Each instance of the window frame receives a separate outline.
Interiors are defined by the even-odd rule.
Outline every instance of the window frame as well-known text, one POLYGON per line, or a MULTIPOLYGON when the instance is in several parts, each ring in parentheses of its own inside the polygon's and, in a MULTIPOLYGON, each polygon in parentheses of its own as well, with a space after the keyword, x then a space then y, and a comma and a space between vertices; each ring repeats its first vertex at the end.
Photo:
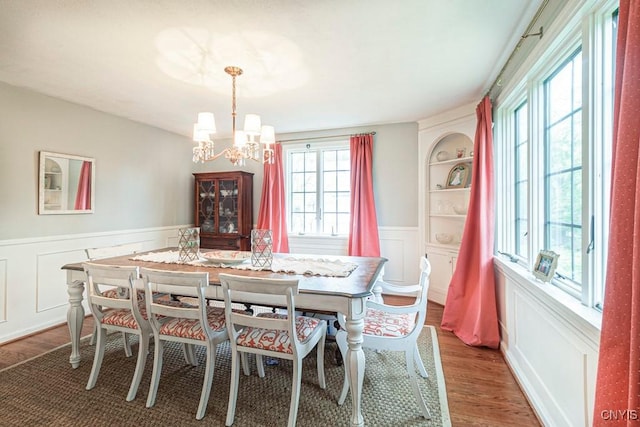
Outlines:
MULTIPOLYGON (((325 214, 324 203, 323 176, 325 171, 322 167, 323 161, 323 152, 330 151, 345 150, 350 151, 350 144, 349 140, 339 139, 334 140, 319 142, 304 141, 293 143, 287 143, 283 148, 283 160, 285 188, 286 195, 285 199, 288 231, 289 235, 310 236, 339 236, 341 237, 348 236, 349 230, 344 231, 336 230, 332 233, 327 233, 322 230, 322 222, 325 214), (292 226, 292 188, 291 175, 292 173, 291 154, 306 151, 312 151, 317 153, 316 160, 316 215, 314 221, 314 231, 310 232, 293 231, 292 226)), ((351 191, 349 187, 349 198, 351 191)), ((350 206, 348 214, 350 217, 350 206)))

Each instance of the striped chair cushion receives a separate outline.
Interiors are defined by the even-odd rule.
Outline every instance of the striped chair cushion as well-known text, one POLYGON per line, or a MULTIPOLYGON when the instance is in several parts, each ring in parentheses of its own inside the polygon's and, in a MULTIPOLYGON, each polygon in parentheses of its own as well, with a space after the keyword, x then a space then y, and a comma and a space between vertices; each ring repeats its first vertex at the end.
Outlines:
MULTIPOLYGON (((167 335, 192 339, 201 340, 203 341, 207 339, 201 326, 199 320, 178 318, 174 318, 161 325, 160 332, 159 330, 160 335, 167 335)), ((207 306, 207 320, 209 325, 213 331, 220 331, 225 329, 225 315, 224 308, 207 306)))
MULTIPOLYGON (((104 324, 132 329, 138 329, 138 325, 132 312, 127 309, 111 309, 104 312, 104 316, 101 322, 104 324)), ((168 300, 162 302, 163 305, 192 307, 191 305, 175 301, 168 300)), ((146 321, 148 318, 146 308, 144 301, 140 301, 138 305, 141 315, 146 321)))
POLYGON ((415 313, 397 314, 393 314, 379 310, 368 308, 366 315, 363 333, 369 335, 392 337, 402 337, 414 330, 416 317, 415 313))
MULTIPOLYGON (((115 326, 128 328, 133 330, 138 329, 138 325, 131 311, 127 309, 115 309, 104 312, 104 316, 102 320, 102 324, 115 326)), ((146 318, 146 310, 144 316, 146 318)))
MULTIPOLYGON (((289 335, 286 331, 255 328, 247 328, 237 337, 237 345, 245 347, 250 347, 264 349, 281 353, 292 354, 293 352, 289 335)), ((307 339, 323 320, 299 315, 296 319, 296 333, 299 340, 303 342, 307 339)), ((274 313, 260 313, 256 317, 282 318, 287 318, 287 315, 274 313)))
MULTIPOLYGON (((102 292, 102 296, 109 298, 121 298, 118 294, 118 288, 112 288, 114 289, 109 289, 102 292)), ((138 290, 137 293, 137 297, 138 301, 144 301, 144 291, 142 290, 138 290)))

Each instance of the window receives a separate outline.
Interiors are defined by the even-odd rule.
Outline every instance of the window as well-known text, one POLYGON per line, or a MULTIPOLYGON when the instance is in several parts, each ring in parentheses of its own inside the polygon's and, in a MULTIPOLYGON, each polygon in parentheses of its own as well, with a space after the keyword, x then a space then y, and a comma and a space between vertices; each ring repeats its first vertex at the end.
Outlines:
POLYGON ((574 291, 579 292, 579 286, 582 281, 582 230, 582 191, 583 187, 582 178, 582 59, 581 51, 579 50, 570 56, 568 60, 558 68, 543 83, 545 113, 543 122, 544 136, 544 235, 544 247, 559 253, 557 272, 569 280, 566 284, 574 291))
POLYGON ((514 237, 515 243, 515 254, 525 259, 529 259, 528 248, 528 169, 528 107, 526 102, 518 107, 514 113, 515 169, 515 199, 515 233, 514 237))
POLYGON ((307 234, 346 235, 349 231, 350 205, 350 151, 348 142, 334 143, 328 144, 318 144, 314 146, 310 144, 294 146, 285 150, 286 162, 287 208, 289 232, 293 234, 307 234))
POLYGON ((496 251, 514 255, 513 259, 530 270, 540 249, 552 250, 560 254, 556 274, 551 283, 591 308, 602 309, 607 256, 613 115, 615 45, 617 24, 617 1, 611 0, 596 5, 570 21, 562 39, 548 43, 548 51, 541 54, 521 81, 512 83, 509 92, 503 92, 495 114, 497 234, 496 251))

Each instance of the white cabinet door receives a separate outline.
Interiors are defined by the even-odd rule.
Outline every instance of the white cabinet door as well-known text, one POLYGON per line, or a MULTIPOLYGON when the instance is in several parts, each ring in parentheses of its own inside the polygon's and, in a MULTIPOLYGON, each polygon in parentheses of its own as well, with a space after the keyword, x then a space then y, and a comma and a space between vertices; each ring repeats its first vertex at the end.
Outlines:
POLYGON ((444 305, 449 286, 455 266, 456 254, 443 251, 431 250, 426 253, 431 264, 430 286, 429 293, 429 299, 440 304, 444 305))

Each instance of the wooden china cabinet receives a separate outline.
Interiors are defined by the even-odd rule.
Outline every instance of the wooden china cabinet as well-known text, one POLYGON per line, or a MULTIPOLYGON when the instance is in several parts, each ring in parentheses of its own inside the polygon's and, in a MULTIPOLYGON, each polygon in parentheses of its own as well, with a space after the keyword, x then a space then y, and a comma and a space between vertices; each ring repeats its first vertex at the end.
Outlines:
POLYGON ((195 181, 195 204, 194 208, 195 216, 195 226, 200 228, 200 247, 208 249, 220 249, 250 251, 250 235, 253 223, 253 209, 252 205, 253 197, 253 173, 238 171, 228 172, 194 173, 195 181))

